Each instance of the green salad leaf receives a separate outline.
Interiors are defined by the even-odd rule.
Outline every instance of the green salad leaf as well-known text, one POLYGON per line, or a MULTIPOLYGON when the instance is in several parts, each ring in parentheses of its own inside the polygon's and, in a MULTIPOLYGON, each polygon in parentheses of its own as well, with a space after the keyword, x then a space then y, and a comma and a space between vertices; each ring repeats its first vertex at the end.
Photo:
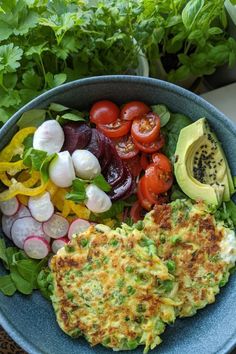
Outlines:
POLYGON ((21 118, 18 120, 17 124, 20 129, 31 126, 38 127, 45 121, 46 115, 46 111, 42 109, 32 109, 22 114, 21 118))
POLYGON ((8 272, 8 274, 0 276, 0 291, 7 296, 11 296, 17 291, 23 294, 27 295, 31 294, 34 289, 38 289, 39 287, 37 282, 37 278, 40 271, 47 265, 48 260, 46 257, 42 260, 37 260, 29 258, 25 253, 25 252, 15 247, 7 247, 5 242, 3 238, 0 238, 0 258, 3 262, 4 266, 8 272))
POLYGON ((161 127, 163 127, 169 122, 170 118, 170 113, 168 109, 165 105, 157 104, 159 105, 155 105, 151 106, 152 111, 157 114, 160 118, 161 122, 161 127))

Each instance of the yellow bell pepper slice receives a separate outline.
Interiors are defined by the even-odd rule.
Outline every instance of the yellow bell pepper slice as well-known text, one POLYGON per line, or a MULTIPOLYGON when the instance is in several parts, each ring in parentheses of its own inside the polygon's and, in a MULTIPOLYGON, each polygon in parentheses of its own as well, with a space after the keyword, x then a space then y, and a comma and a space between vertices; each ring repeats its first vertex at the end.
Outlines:
POLYGON ((65 200, 64 203, 62 211, 62 216, 66 218, 70 213, 71 210, 69 201, 67 200, 65 200))
POLYGON ((32 134, 36 131, 36 127, 28 127, 20 130, 15 134, 11 141, 0 153, 0 161, 11 161, 12 157, 19 154, 20 155, 22 154, 24 147, 23 148, 23 143, 26 137, 32 134))
POLYGON ((10 180, 5 172, 1 172, 0 175, 0 180, 4 185, 9 187, 12 183, 11 180, 10 180))
POLYGON ((28 196, 34 196, 38 195, 46 190, 47 186, 47 181, 45 184, 41 179, 41 185, 38 186, 33 188, 26 187, 24 184, 15 180, 13 180, 13 182, 9 188, 1 193, 0 194, 0 202, 8 200, 12 198, 18 194, 20 194, 28 196))
POLYGON ((78 218, 82 218, 88 220, 89 220, 90 214, 91 213, 89 209, 85 206, 80 204, 77 204, 72 201, 68 201, 71 209, 76 215, 78 218))
POLYGON ((24 169, 28 169, 27 168, 23 163, 23 160, 20 160, 16 162, 0 162, 0 172, 6 172, 10 175, 14 175, 20 171, 24 169))
POLYGON ((50 194, 51 198, 55 195, 59 188, 59 187, 56 186, 53 182, 49 180, 48 183, 47 190, 50 194))

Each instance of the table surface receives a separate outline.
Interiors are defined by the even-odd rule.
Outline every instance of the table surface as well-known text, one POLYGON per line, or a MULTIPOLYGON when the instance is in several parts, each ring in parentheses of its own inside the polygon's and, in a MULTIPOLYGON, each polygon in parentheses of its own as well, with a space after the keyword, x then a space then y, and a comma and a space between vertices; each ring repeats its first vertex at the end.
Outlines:
MULTIPOLYGON (((202 94, 202 97, 211 103, 224 113, 236 123, 236 83, 230 85, 202 94)), ((26 352, 19 347, 6 333, 0 326, 0 354, 26 354, 26 352)), ((236 354, 236 350, 235 350, 230 354, 236 354)))

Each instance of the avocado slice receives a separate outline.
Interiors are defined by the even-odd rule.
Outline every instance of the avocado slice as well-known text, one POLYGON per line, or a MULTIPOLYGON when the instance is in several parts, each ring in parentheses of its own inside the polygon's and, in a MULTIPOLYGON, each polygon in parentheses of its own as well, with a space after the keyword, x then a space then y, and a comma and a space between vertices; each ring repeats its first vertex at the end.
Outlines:
POLYGON ((229 166, 222 148, 221 145, 216 136, 211 130, 205 118, 202 118, 181 130, 178 140, 175 153, 176 161, 174 165, 175 176, 180 187, 186 195, 195 200, 202 200, 209 204, 220 205, 222 201, 230 200, 230 197, 234 190, 233 181, 229 166))

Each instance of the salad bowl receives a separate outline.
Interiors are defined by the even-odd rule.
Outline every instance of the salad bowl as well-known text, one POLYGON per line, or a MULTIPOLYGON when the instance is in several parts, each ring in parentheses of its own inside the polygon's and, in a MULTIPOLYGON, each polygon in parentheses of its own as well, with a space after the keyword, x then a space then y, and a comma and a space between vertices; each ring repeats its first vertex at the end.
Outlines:
MULTIPOLYGON (((225 116, 214 107, 198 96, 184 89, 169 83, 154 79, 134 76, 102 76, 74 81, 51 90, 41 95, 16 112, 0 131, 0 150, 6 145, 17 130, 16 124, 23 112, 36 108, 46 108, 50 103, 55 102, 72 108, 87 109, 96 101, 106 99, 113 101, 120 105, 125 102, 136 100, 144 101, 148 104, 165 104, 171 111, 187 115, 194 121, 202 117, 206 117, 221 142, 231 168, 232 175, 236 175, 236 155, 233 149, 236 141, 236 126, 225 116)), ((57 325, 54 312, 50 302, 44 299, 39 292, 35 291, 30 297, 16 294, 12 297, 7 297, 0 293, 0 324, 18 344, 30 354, 62 354, 67 353, 100 354, 112 352, 101 346, 92 347, 82 338, 72 339, 64 334, 57 325)), ((224 354, 232 351, 236 344, 236 308, 235 304, 236 278, 233 274, 229 282, 217 297, 215 303, 198 312, 196 316, 183 319, 178 319, 173 326, 169 326, 162 337, 163 343, 152 352, 162 354, 168 353, 175 354, 187 354, 195 352, 211 354, 216 353, 224 354)), ((143 348, 138 348, 133 353, 142 353, 143 348)), ((3 268, 0 264, 0 273, 4 274, 3 268)))

